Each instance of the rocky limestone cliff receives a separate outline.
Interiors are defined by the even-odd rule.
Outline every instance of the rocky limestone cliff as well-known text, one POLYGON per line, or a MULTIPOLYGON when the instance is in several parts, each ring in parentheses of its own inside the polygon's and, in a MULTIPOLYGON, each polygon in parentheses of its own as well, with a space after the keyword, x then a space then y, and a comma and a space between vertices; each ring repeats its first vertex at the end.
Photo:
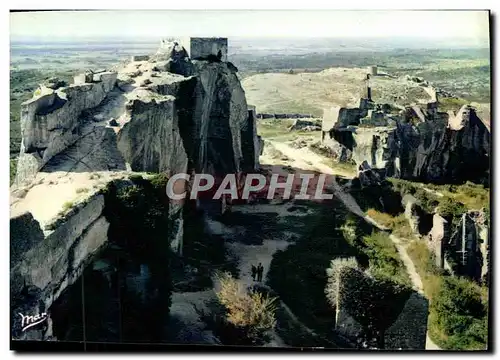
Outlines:
POLYGON ((324 143, 334 149, 341 161, 354 161, 359 165, 366 160, 372 168, 386 169, 386 175, 405 179, 436 183, 460 183, 469 180, 489 184, 490 130, 477 115, 473 108, 465 106, 455 115, 451 116, 441 113, 434 118, 428 118, 424 121, 410 122, 399 121, 395 127, 357 127, 335 128, 331 130, 324 143))
MULTIPOLYGON (((248 110, 244 92, 236 75, 237 70, 232 64, 213 59, 191 61, 179 43, 164 44, 158 54, 125 64, 114 71, 75 77, 75 84, 60 89, 48 89, 22 105, 22 143, 15 185, 11 190, 11 260, 11 285, 18 309, 30 305, 30 311, 45 311, 66 287, 75 281, 97 251, 107 244, 109 222, 102 216, 104 204, 99 191, 111 181, 129 177, 136 172, 151 172, 168 174, 201 172, 219 175, 251 171, 257 168, 262 145, 256 133, 255 119, 248 110)), ((182 202, 167 204, 170 226, 165 239, 177 253, 182 254, 183 231, 182 202)), ((40 332, 16 333, 17 338, 46 338, 51 336, 50 319, 40 332)))
POLYGON ((18 167, 16 184, 30 182, 38 171, 56 171, 65 163, 65 171, 73 171, 84 164, 85 171, 124 170, 129 166, 134 171, 166 172, 171 173, 191 171, 216 173, 222 175, 231 172, 250 171, 258 166, 259 145, 254 124, 255 120, 249 116, 244 92, 236 75, 237 69, 230 63, 208 60, 190 61, 184 49, 174 42, 170 47, 166 45, 148 61, 137 61, 126 64, 115 73, 102 73, 97 82, 69 86, 23 103, 22 129, 23 141, 18 167), (251 145, 252 156, 245 158, 242 146, 245 141, 251 145), (106 158, 112 160, 104 164, 106 158))

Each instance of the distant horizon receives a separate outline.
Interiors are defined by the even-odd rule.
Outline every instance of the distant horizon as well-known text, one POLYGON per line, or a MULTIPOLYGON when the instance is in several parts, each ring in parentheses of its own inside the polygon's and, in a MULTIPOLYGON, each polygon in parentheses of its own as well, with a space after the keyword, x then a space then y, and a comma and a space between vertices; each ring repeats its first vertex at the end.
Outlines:
POLYGON ((457 11, 359 10, 355 11, 325 10, 321 11, 311 10, 214 10, 206 11, 198 10, 172 11, 160 10, 156 11, 140 10, 116 10, 112 11, 50 11, 10 12, 10 41, 49 41, 53 42, 94 40, 98 41, 117 40, 151 41, 165 37, 178 36, 207 37, 218 36, 233 39, 336 39, 349 40, 364 39, 401 41, 405 39, 426 41, 430 43, 452 40, 476 44, 489 44, 489 11, 457 11))
MULTIPOLYGON (((331 41, 345 44, 346 47, 368 45, 372 47, 379 45, 389 46, 393 48, 422 49, 448 48, 453 49, 490 49, 490 44, 489 39, 481 41, 463 37, 431 38, 414 36, 398 37, 352 37, 332 36, 328 37, 292 36, 220 36, 228 38, 230 47, 241 45, 248 45, 248 42, 254 42, 257 46, 267 45, 272 46, 273 42, 288 41, 309 42, 312 44, 331 41)), ((144 36, 140 37, 134 36, 91 36, 83 38, 62 37, 56 38, 17 36, 11 36, 10 41, 11 45, 44 45, 75 44, 90 43, 101 44, 117 42, 127 44, 133 43, 138 44, 150 44, 158 42, 162 39, 171 37, 180 39, 182 36, 167 35, 165 36, 157 35, 159 36, 144 36)), ((315 49, 311 47, 311 52, 315 49)))

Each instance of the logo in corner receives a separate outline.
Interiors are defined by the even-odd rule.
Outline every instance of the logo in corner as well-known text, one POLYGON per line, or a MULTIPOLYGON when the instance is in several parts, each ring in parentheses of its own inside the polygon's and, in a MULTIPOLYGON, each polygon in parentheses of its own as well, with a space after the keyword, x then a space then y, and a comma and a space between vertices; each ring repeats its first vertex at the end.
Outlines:
POLYGON ((23 332, 30 328, 39 324, 47 320, 47 313, 43 313, 32 316, 28 315, 24 315, 20 313, 18 313, 21 317, 22 318, 21 329, 23 332))

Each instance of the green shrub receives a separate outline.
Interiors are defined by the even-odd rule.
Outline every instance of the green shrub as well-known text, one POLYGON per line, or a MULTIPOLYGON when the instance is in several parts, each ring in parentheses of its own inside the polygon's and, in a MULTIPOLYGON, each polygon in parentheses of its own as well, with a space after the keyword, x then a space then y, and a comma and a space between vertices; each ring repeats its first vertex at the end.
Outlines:
POLYGON ((456 201, 449 197, 445 197, 439 204, 438 210, 438 214, 445 218, 455 218, 460 217, 463 213, 467 211, 466 207, 461 203, 456 201))
POLYGON ((408 254, 412 259, 422 279, 426 295, 430 301, 430 311, 428 323, 429 335, 434 342, 443 349, 452 350, 463 350, 484 349, 488 339, 487 312, 487 297, 484 290, 468 279, 445 276, 441 270, 436 267, 433 256, 426 244, 420 241, 415 241, 408 246, 408 254))
POLYGON ((17 158, 11 158, 10 161, 10 185, 12 185, 15 179, 15 178, 17 171, 17 158))
POLYGON ((428 213, 434 213, 435 209, 439 204, 439 200, 437 196, 427 191, 422 188, 418 188, 415 192, 413 196, 417 199, 419 204, 422 208, 422 209, 428 213))
POLYGON ((414 195, 418 188, 415 184, 410 181, 401 179, 393 178, 387 178, 387 180, 391 182, 395 190, 398 191, 403 197, 405 194, 409 194, 414 195))
POLYGON ((408 285, 410 281, 403 262, 401 260, 398 252, 388 234, 383 232, 374 232, 370 235, 364 236, 362 241, 363 247, 361 251, 366 254, 369 260, 370 272, 376 279, 385 279, 393 281, 397 283, 408 285))
POLYGON ((446 349, 460 350, 485 349, 488 339, 488 333, 487 310, 483 302, 481 291, 477 285, 467 279, 451 277, 444 277, 441 288, 431 303, 432 320, 430 324, 432 331, 438 338, 439 345, 446 349))

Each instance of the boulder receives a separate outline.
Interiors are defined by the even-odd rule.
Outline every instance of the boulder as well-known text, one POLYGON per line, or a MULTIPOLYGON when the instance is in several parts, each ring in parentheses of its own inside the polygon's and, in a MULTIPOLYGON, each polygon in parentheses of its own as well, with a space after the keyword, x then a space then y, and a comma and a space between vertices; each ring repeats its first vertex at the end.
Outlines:
POLYGON ((188 76, 193 73, 193 68, 192 63, 189 58, 189 55, 186 49, 181 45, 179 41, 171 41, 163 40, 159 49, 150 59, 151 62, 155 62, 157 67, 161 71, 167 71, 181 75, 188 76))
POLYGON ((53 90, 56 90, 62 87, 68 86, 68 84, 64 81, 56 77, 51 77, 43 83, 43 86, 53 90))
POLYGON ((361 186, 363 187, 380 186, 382 182, 382 179, 380 175, 375 171, 371 168, 367 161, 365 161, 359 166, 358 171, 358 176, 361 186))

